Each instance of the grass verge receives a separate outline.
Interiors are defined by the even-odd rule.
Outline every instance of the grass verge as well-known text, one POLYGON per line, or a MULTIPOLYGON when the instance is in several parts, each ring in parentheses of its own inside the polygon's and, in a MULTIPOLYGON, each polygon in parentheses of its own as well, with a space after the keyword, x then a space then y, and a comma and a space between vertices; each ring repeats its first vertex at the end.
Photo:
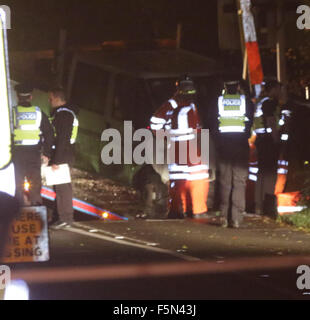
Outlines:
POLYGON ((277 222, 288 224, 294 226, 298 228, 307 229, 305 230, 310 231, 310 210, 309 208, 295 214, 291 214, 287 215, 279 216, 277 220, 279 221, 277 222))

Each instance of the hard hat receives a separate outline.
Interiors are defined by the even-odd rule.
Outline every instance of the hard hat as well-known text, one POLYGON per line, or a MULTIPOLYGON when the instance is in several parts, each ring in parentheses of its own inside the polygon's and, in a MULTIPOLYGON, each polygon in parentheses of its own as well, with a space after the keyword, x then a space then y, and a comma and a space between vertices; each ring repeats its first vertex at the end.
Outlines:
POLYGON ((194 82, 190 76, 186 74, 186 75, 181 76, 177 81, 176 83, 176 87, 180 94, 196 94, 196 90, 194 84, 194 82))
POLYGON ((32 93, 34 88, 30 85, 26 83, 23 83, 16 85, 15 88, 16 91, 19 96, 30 96, 32 93))

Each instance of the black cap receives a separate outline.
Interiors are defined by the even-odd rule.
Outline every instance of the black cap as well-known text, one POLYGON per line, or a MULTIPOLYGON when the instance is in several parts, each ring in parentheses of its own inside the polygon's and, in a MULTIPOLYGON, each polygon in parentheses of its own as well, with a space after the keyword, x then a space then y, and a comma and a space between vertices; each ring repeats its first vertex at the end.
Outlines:
POLYGON ((232 80, 224 82, 224 89, 230 94, 234 94, 238 92, 238 88, 240 85, 240 81, 238 80, 232 80))
POLYGON ((24 96, 28 96, 31 95, 34 89, 31 85, 24 83, 22 83, 17 85, 16 84, 15 89, 18 95, 24 96))

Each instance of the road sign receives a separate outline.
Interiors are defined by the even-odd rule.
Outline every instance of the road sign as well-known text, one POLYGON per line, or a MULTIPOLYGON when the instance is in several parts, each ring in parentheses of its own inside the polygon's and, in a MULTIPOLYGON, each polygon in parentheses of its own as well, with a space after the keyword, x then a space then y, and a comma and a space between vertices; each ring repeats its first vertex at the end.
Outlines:
POLYGON ((19 217, 13 221, 9 231, 8 243, 6 249, 4 258, 2 262, 7 263, 37 262, 49 261, 49 242, 48 235, 47 212, 46 207, 30 207, 28 208, 23 208, 19 217))

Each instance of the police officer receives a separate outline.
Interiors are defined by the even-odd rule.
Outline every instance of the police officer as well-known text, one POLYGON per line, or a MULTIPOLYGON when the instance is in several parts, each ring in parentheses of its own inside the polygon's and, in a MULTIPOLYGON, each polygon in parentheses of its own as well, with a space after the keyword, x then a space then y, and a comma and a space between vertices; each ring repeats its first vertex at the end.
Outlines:
POLYGON ((37 106, 31 105, 33 88, 26 84, 20 84, 15 87, 18 99, 18 105, 13 108, 14 138, 13 160, 15 168, 16 186, 16 196, 21 203, 24 203, 23 190, 24 181, 26 177, 30 183, 29 201, 31 206, 42 205, 42 199, 40 194, 41 190, 41 151, 42 153, 42 162, 48 163, 51 153, 54 138, 52 127, 45 113, 37 106))
POLYGON ((256 135, 256 144, 258 163, 258 179, 256 184, 255 199, 256 213, 261 214, 276 215, 276 207, 275 186, 277 178, 277 174, 279 154, 279 150, 280 134, 279 127, 280 113, 279 100, 281 92, 281 84, 275 80, 270 80, 272 81, 266 82, 259 101, 256 107, 254 123, 254 131, 256 135))
MULTIPOLYGON (((49 101, 52 109, 51 118, 55 133, 55 144, 51 161, 51 163, 53 170, 59 169, 59 165, 64 164, 72 165, 74 161, 74 152, 78 131, 78 127, 79 123, 75 112, 72 107, 67 104, 65 92, 63 88, 54 88, 49 91, 49 101)), ((72 203, 73 197, 73 192, 71 183, 55 185, 56 197, 56 206, 57 212, 55 212, 54 220, 54 228, 59 229, 69 226, 74 222, 73 213, 74 212, 72 203)))
POLYGON ((220 173, 220 180, 219 184, 220 192, 220 209, 223 216, 223 227, 227 227, 230 225, 234 228, 239 228, 243 220, 243 214, 245 211, 245 199, 246 183, 248 175, 248 169, 249 149, 248 140, 253 120, 254 107, 252 103, 241 90, 240 81, 231 81, 225 83, 223 95, 218 98, 218 112, 219 116, 218 133, 218 151, 220 163, 219 167, 220 173), (230 217, 230 207, 231 209, 231 220, 230 217))

